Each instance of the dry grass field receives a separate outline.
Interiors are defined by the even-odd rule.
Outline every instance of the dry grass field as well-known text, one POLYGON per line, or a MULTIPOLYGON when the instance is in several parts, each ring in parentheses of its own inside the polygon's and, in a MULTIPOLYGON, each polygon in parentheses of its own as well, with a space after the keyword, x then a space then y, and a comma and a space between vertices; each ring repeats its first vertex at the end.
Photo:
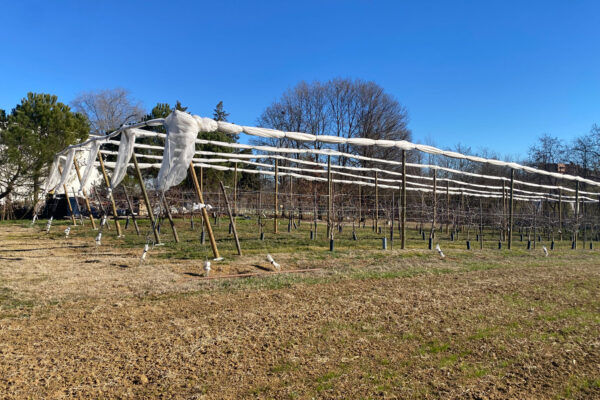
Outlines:
POLYGON ((544 257, 540 249, 507 251, 490 248, 468 251, 446 243, 446 259, 424 248, 379 250, 375 238, 370 246, 340 242, 340 248, 329 254, 324 243, 311 249, 305 242, 295 247, 285 241, 267 246, 247 241, 247 256, 234 257, 230 238, 219 240, 226 260, 213 266, 214 276, 249 272, 266 273, 270 266, 264 259, 267 249, 286 271, 319 267, 319 271, 232 279, 202 280, 202 263, 207 249, 198 250, 197 233, 182 231, 183 243, 154 248, 143 265, 139 260, 144 240, 133 235, 130 226, 126 239, 114 239, 114 231, 105 233, 102 247, 95 248, 92 233, 76 227, 67 239, 58 225, 45 235, 42 222, 33 228, 20 224, 0 224, 0 398, 162 398, 195 399, 247 398, 305 399, 316 398, 427 398, 510 399, 600 398, 600 251, 559 249, 544 257))

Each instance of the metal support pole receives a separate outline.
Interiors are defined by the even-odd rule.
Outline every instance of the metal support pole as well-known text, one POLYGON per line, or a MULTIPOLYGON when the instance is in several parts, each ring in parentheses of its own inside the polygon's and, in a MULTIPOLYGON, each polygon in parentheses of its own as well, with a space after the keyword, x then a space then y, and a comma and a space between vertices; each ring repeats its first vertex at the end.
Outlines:
POLYGON ((101 152, 98 152, 98 157, 103 175, 105 183, 110 192, 109 193, 109 197, 110 197, 113 215, 118 237, 122 236, 122 231, 118 219, 118 215, 117 211, 116 206, 112 192, 110 189, 111 188, 109 179, 107 174, 101 152))

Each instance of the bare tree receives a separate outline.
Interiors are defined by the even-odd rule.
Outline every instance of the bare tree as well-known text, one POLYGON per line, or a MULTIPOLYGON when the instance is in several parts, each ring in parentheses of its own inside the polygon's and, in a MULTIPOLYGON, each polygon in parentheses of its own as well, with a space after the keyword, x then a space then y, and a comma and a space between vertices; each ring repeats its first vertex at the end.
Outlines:
MULTIPOLYGON (((411 134, 407 127, 408 118, 406 109, 374 82, 336 78, 325 83, 319 82, 308 83, 303 81, 285 92, 280 99, 269 106, 258 120, 258 125, 282 130, 303 132, 319 135, 327 134, 344 138, 355 138, 359 137, 375 139, 410 140, 411 134)), ((319 142, 310 144, 284 139, 259 140, 260 143, 301 148, 310 145, 312 149, 333 148, 340 151, 374 157, 399 159, 399 150, 395 148, 375 148, 371 146, 352 146, 348 144, 327 145, 319 142)), ((335 161, 343 166, 354 162, 345 157, 338 157, 335 161)))
POLYGON ((132 98, 128 90, 121 88, 93 91, 81 92, 71 103, 74 110, 85 115, 90 123, 90 129, 92 133, 101 134, 109 132, 118 128, 124 124, 142 120, 145 114, 140 102, 132 98))

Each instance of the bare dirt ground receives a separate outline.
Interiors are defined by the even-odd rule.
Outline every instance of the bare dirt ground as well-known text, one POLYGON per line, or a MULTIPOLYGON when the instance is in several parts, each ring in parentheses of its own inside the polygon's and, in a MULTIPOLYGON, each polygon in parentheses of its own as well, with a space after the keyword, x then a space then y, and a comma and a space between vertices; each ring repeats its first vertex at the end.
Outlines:
MULTIPOLYGON (((110 242, 96 250, 87 240, 43 235, 39 230, 12 225, 0 225, 0 398, 180 398, 184 399, 241 398, 582 398, 600 398, 600 254, 596 251, 560 251, 545 259, 538 253, 495 251, 451 251, 443 261, 428 251, 353 253, 327 256, 311 254, 273 254, 285 269, 322 268, 322 272, 245 279, 208 281, 200 279, 201 261, 167 260, 152 256, 140 266, 138 249, 115 248, 110 242)), ((252 256, 214 267, 217 274, 259 271, 262 258, 252 256)))

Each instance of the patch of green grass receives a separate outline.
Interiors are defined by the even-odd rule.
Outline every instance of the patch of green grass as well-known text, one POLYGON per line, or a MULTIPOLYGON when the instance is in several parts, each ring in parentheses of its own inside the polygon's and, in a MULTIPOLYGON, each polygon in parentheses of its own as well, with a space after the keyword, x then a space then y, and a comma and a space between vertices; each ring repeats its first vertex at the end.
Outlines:
POLYGON ((316 392, 319 393, 323 391, 328 390, 333 388, 333 382, 330 382, 341 375, 343 373, 340 371, 331 371, 319 376, 315 380, 317 384, 315 388, 316 392))
POLYGON ((20 298, 16 295, 14 291, 8 288, 0 287, 0 310, 5 310, 24 309, 33 307, 33 302, 30 300, 25 300, 20 298))
POLYGON ((450 345, 446 343, 441 343, 437 341, 433 340, 435 341, 430 341, 420 346, 419 351, 420 354, 435 354, 447 351, 450 347, 450 345))
POLYGON ((480 378, 488 374, 488 370, 477 365, 467 362, 463 362, 459 365, 461 370, 467 377, 474 378, 480 378))
POLYGON ((281 363, 270 368, 270 372, 278 374, 279 373, 287 372, 295 370, 298 366, 295 364, 291 362, 287 361, 281 363))
POLYGON ((600 388, 600 378, 592 378, 583 376, 570 376, 567 383, 563 389, 561 398, 566 398, 570 399, 575 398, 584 398, 586 397, 591 398, 592 392, 597 392, 600 388), (585 394, 589 394, 590 396, 585 396, 585 394))

